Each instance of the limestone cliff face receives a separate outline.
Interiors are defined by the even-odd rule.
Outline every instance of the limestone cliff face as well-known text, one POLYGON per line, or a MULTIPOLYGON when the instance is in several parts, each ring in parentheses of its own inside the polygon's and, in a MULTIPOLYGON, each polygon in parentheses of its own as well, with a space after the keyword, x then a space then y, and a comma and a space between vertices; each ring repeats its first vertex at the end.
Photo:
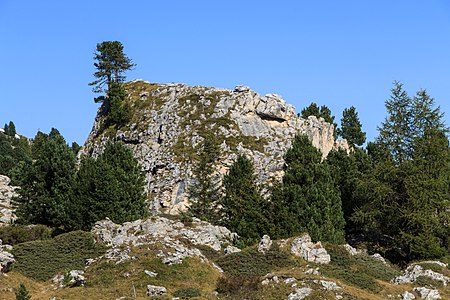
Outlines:
POLYGON ((12 205, 12 198, 16 195, 15 191, 18 187, 10 186, 10 178, 4 175, 0 175, 0 226, 9 224, 13 222, 16 218, 12 205))
POLYGON ((154 84, 138 80, 126 84, 129 104, 133 114, 131 123, 117 131, 111 129, 101 130, 102 117, 100 109, 91 132, 83 148, 83 153, 96 157, 102 150, 107 140, 122 141, 131 148, 146 174, 150 206, 152 210, 173 213, 185 209, 188 204, 187 189, 192 180, 192 167, 196 160, 198 147, 207 132, 213 133, 219 140, 221 152, 216 168, 218 173, 224 174, 239 154, 244 154, 253 160, 258 177, 263 184, 268 184, 282 177, 283 157, 296 134, 305 134, 322 153, 324 157, 335 147, 348 148, 345 141, 335 141, 333 135, 334 130, 333 125, 312 116, 307 119, 298 117, 293 106, 287 104, 279 95, 271 94, 262 96, 244 86, 238 86, 233 90, 176 84, 154 84))

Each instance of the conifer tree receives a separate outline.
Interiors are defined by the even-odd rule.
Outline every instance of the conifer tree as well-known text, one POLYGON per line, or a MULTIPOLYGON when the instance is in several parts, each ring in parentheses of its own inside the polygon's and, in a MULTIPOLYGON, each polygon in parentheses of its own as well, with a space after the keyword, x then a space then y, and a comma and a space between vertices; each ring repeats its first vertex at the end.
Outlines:
POLYGON ((63 224, 65 217, 65 208, 67 204, 71 202, 72 196, 73 179, 76 171, 75 164, 75 158, 73 153, 59 132, 53 128, 49 135, 36 135, 43 137, 40 142, 39 149, 35 148, 35 159, 29 167, 22 170, 25 173, 20 175, 21 179, 21 187, 18 191, 18 196, 14 199, 17 206, 18 221, 25 224, 34 223, 44 224, 52 226, 58 226, 63 224))
POLYGON ((346 108, 343 112, 343 116, 341 120, 341 128, 337 129, 337 134, 348 141, 349 145, 353 147, 363 145, 366 139, 366 133, 362 131, 362 126, 358 117, 358 114, 355 107, 351 106, 350 108, 346 108))
POLYGON ((249 245, 258 241, 262 235, 267 234, 266 230, 268 224, 264 214, 265 202, 260 193, 256 184, 256 179, 254 173, 253 163, 247 157, 240 155, 224 177, 223 182, 225 194, 220 203, 221 207, 220 212, 222 225, 237 233, 241 238, 241 246, 249 245))
POLYGON ((206 221, 214 222, 216 219, 216 207, 221 193, 219 183, 218 184, 219 179, 214 177, 214 166, 219 154, 219 147, 216 137, 212 134, 207 134, 200 146, 200 151, 197 163, 193 170, 194 182, 189 189, 189 193, 191 204, 189 211, 192 215, 206 221))
POLYGON ((16 133, 16 128, 14 123, 12 122, 14 121, 10 121, 8 127, 8 135, 9 135, 13 137, 15 136, 17 132, 16 133))
POLYGON ((281 185, 273 190, 272 199, 275 227, 274 236, 279 237, 287 237, 304 232, 308 232, 314 240, 328 241, 335 243, 344 243, 344 227, 345 223, 342 211, 342 206, 339 192, 335 186, 328 165, 321 162, 321 152, 314 147, 306 136, 297 136, 294 140, 292 146, 285 155, 285 173, 281 185))
POLYGON ((30 300, 31 298, 31 296, 28 291, 26 287, 23 283, 21 283, 18 290, 17 289, 16 296, 16 300, 30 300))
POLYGON ((132 221, 146 216, 147 212, 145 201, 146 198, 144 190, 145 182, 143 174, 137 161, 133 155, 132 151, 120 143, 116 143, 108 142, 103 152, 96 160, 92 158, 85 158, 82 162, 79 170, 76 176, 76 190, 74 199, 71 204, 68 219, 66 226, 71 229, 89 229, 97 221, 109 217, 114 223, 122 223, 128 221, 132 221))

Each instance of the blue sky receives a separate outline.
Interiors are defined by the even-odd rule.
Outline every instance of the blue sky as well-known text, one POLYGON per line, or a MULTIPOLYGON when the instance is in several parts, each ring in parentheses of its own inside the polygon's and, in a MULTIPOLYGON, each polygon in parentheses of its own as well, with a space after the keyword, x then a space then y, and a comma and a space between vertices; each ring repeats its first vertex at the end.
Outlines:
POLYGON ((13 119, 19 132, 32 138, 38 129, 47 133, 52 127, 58 128, 69 143, 75 141, 82 144, 90 131, 98 105, 93 102, 94 95, 87 84, 94 79, 93 54, 97 43, 107 40, 120 40, 124 45, 126 54, 137 64, 137 68, 127 74, 129 80, 140 78, 153 82, 166 83, 172 82, 228 88, 243 84, 262 94, 271 93, 279 94, 299 111, 313 101, 321 105, 327 105, 339 121, 344 108, 354 105, 359 113, 363 127, 371 141, 377 134, 376 128, 386 116, 384 102, 389 96, 393 79, 403 82, 406 90, 412 95, 420 88, 426 88, 446 114, 447 125, 450 119, 450 1, 441 0, 313 1, 194 1, 138 1, 88 0, 68 1, 0 0, 0 27, 2 68, 0 74, 0 126, 13 119))

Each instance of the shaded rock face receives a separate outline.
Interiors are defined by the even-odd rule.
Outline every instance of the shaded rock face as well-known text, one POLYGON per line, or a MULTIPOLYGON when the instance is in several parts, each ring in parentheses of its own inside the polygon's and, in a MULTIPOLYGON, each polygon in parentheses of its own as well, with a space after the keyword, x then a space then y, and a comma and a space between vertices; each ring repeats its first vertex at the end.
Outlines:
POLYGON ((133 116, 130 124, 117 131, 101 130, 103 119, 100 107, 92 130, 81 152, 94 157, 99 155, 108 140, 122 141, 132 149, 146 175, 147 185, 146 190, 149 194, 150 206, 153 212, 175 213, 186 209, 189 204, 187 200, 187 190, 192 181, 192 168, 195 163, 200 144, 209 133, 215 136, 220 147, 220 154, 216 166, 217 175, 225 174, 238 155, 243 154, 253 160, 259 181, 269 185, 275 180, 279 180, 283 174, 283 157, 296 134, 306 134, 325 157, 333 148, 340 147, 348 150, 347 142, 343 141, 335 141, 333 135, 335 126, 313 116, 306 119, 298 117, 293 106, 286 103, 279 95, 273 94, 262 96, 244 86, 239 86, 232 90, 175 84, 160 85, 138 80, 127 83, 128 101, 133 116))

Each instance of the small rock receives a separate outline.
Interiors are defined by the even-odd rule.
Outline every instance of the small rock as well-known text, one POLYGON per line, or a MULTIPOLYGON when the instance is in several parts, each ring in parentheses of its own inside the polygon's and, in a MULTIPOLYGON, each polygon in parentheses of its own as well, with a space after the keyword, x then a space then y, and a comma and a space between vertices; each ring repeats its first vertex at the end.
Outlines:
POLYGON ((421 299, 432 300, 442 299, 440 295, 438 290, 425 288, 426 287, 417 287, 419 288, 414 288, 414 291, 418 292, 421 295, 421 299))
POLYGON ((373 258, 385 264, 387 264, 386 260, 378 253, 376 253, 372 255, 373 258))
POLYGON ((353 256, 358 254, 358 250, 351 246, 352 245, 346 244, 342 246, 345 248, 343 249, 347 250, 348 253, 353 256))
POLYGON ((241 249, 240 249, 234 246, 230 245, 228 246, 224 249, 224 254, 227 255, 233 253, 241 252, 241 249))
POLYGON ((158 274, 154 272, 146 270, 144 270, 144 273, 150 277, 156 277, 158 274))
POLYGON ((401 299, 404 300, 411 300, 415 299, 415 298, 414 294, 411 293, 407 291, 406 291, 402 294, 401 299))
POLYGON ((320 275, 319 268, 309 268, 311 269, 307 269, 305 272, 305 274, 316 275, 320 275))
POLYGON ((272 244, 272 241, 268 235, 264 235, 261 239, 258 246, 258 252, 263 253, 265 254, 268 250, 269 251, 272 244))
POLYGON ((298 288, 300 289, 296 289, 296 291, 290 294, 289 293, 288 300, 301 300, 305 298, 311 294, 313 290, 310 288, 298 288))
POLYGON ((325 290, 332 291, 336 291, 341 289, 341 287, 336 284, 336 283, 332 281, 320 280, 314 280, 313 282, 317 284, 319 284, 323 286, 325 290))
POLYGON ((167 292, 166 288, 162 286, 148 285, 147 286, 147 296, 153 296, 162 295, 166 293, 168 293, 167 292))
POLYGON ((246 92, 250 90, 251 89, 247 86, 241 85, 237 85, 234 90, 236 92, 246 92))
POLYGON ((311 242, 311 238, 308 234, 304 234, 304 235, 296 238, 292 241, 291 248, 291 253, 297 256, 299 256, 308 261, 324 264, 330 263, 331 259, 330 255, 327 252, 325 248, 323 248, 321 242, 313 243, 311 242))

